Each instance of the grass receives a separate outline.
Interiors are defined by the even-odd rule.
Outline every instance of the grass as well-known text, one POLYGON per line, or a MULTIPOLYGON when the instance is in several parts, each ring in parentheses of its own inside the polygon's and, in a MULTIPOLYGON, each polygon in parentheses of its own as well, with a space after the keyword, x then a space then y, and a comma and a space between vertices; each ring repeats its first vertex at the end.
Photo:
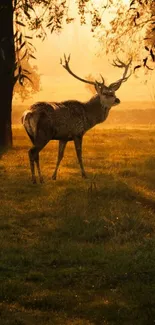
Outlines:
POLYGON ((41 153, 41 166, 46 183, 35 185, 31 184, 27 151, 30 146, 30 142, 22 129, 14 128, 14 148, 3 155, 0 161, 0 298, 0 313, 1 325, 104 325, 150 325, 155 323, 155 130, 122 130, 94 129, 85 136, 83 149, 84 163, 89 177, 86 181, 81 178, 72 143, 68 144, 63 162, 60 167, 57 181, 52 181, 51 177, 56 161, 57 143, 51 141, 41 153))

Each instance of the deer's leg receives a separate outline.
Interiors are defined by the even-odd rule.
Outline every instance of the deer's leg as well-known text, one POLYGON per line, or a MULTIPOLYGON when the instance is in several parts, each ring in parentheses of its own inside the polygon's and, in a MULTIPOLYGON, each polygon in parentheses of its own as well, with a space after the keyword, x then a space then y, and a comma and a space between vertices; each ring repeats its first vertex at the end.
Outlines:
POLYGON ((48 141, 47 142, 41 145, 34 145, 29 151, 30 169, 31 167, 32 182, 35 183, 36 183, 35 168, 35 162, 37 167, 37 168, 40 182, 42 183, 43 182, 43 178, 41 174, 39 162, 39 153, 47 143, 48 141))
POLYGON ((87 177, 84 169, 82 158, 82 141, 83 137, 81 136, 77 136, 79 137, 75 137, 74 140, 75 147, 77 155, 77 156, 80 166, 82 174, 82 177, 85 178, 87 177))
POLYGON ((35 168, 33 155, 34 149, 34 147, 32 147, 28 152, 29 156, 30 166, 32 178, 32 183, 36 183, 35 168))
POLYGON ((36 157, 35 162, 37 167, 39 179, 41 184, 42 183, 44 182, 43 179, 40 168, 39 157, 39 151, 36 155, 36 157))
POLYGON ((55 180, 56 180, 57 175, 57 171, 59 167, 61 161, 64 155, 64 151, 67 143, 67 141, 60 140, 59 142, 58 157, 55 170, 52 176, 52 179, 55 180))

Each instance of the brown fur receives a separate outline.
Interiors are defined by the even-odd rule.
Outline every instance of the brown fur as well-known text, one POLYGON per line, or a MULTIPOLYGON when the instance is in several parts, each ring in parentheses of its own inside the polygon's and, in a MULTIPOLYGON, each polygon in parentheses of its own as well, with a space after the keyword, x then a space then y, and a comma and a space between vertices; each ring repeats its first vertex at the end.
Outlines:
POLYGON ((107 87, 107 95, 104 88, 104 94, 97 95, 93 97, 87 102, 83 103, 75 100, 71 100, 58 103, 53 103, 39 102, 32 105, 28 111, 24 112, 22 119, 22 122, 34 146, 29 151, 29 155, 32 177, 32 181, 36 183, 35 170, 35 163, 36 163, 41 183, 43 180, 40 170, 39 161, 39 153, 50 140, 59 140, 59 147, 58 158, 55 171, 54 172, 52 178, 56 179, 58 168, 63 156, 66 145, 68 141, 74 141, 76 151, 80 166, 81 167, 82 177, 87 177, 83 166, 82 157, 82 143, 83 135, 91 128, 97 124, 103 122, 107 117, 111 107, 120 103, 113 92, 112 96, 108 94, 108 89, 107 87))

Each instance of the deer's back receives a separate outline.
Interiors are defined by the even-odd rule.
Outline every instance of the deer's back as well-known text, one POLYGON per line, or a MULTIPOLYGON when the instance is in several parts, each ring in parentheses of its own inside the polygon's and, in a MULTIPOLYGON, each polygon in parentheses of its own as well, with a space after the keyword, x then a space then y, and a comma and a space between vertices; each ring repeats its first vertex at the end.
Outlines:
MULTIPOLYGON (((85 111, 84 106, 84 104, 78 101, 77 101, 71 100, 73 101, 66 101, 58 103, 57 102, 53 102, 49 103, 43 102, 36 103, 30 107, 30 111, 32 112, 32 115, 36 115, 40 116, 40 119, 43 120, 41 116, 46 115, 46 119, 44 119, 50 128, 51 130, 51 135, 52 139, 58 139, 65 138, 69 140, 72 140, 73 136, 78 135, 84 134, 86 130, 86 126, 87 120, 85 111)), ((44 123, 41 123, 42 127, 46 127, 47 126, 42 124, 44 123)))

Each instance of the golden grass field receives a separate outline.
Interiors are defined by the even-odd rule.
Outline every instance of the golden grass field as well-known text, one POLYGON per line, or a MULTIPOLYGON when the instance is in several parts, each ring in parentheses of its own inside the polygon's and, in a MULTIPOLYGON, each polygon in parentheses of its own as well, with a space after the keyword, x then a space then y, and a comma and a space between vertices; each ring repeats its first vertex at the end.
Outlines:
POLYGON ((0 325, 7 325, 145 325, 153 325, 155 321, 155 128, 142 130, 138 129, 102 129, 94 128, 85 135, 83 147, 83 155, 85 168, 88 174, 88 179, 82 179, 72 143, 68 143, 64 159, 61 164, 57 181, 52 181, 51 176, 56 163, 57 147, 57 142, 50 142, 40 154, 41 167, 45 180, 44 184, 31 184, 30 173, 27 151, 30 147, 30 142, 23 128, 14 128, 14 148, 3 155, 0 161, 0 268, 0 325))

